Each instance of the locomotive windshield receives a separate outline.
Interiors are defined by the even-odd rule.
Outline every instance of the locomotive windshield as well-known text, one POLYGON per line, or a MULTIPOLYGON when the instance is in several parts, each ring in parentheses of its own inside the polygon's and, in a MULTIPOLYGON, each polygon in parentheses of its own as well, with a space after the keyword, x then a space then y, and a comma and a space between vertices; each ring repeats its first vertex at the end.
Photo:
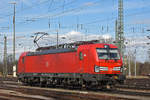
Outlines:
POLYGON ((108 48, 110 49, 102 48, 98 48, 96 49, 99 59, 120 59, 120 56, 117 48, 108 48))

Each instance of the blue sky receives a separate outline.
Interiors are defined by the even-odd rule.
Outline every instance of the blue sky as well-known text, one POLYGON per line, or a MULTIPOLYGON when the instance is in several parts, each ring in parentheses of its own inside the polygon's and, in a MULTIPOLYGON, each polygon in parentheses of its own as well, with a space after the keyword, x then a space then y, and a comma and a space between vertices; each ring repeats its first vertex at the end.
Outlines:
MULTIPOLYGON (((9 3, 15 1, 16 3, 16 45, 20 44, 24 47, 23 51, 27 50, 33 46, 33 50, 37 47, 33 44, 31 46, 31 42, 33 42, 33 38, 29 37, 31 36, 36 32, 46 32, 50 34, 48 35, 54 35, 56 34, 56 30, 59 30, 59 34, 62 35, 67 34, 70 32, 75 32, 75 30, 77 34, 79 32, 83 34, 85 35, 83 36, 94 35, 101 35, 108 34, 112 36, 113 38, 115 35, 115 20, 117 19, 118 15, 118 0, 1 0, 0 3, 0 42, 3 42, 3 36, 5 33, 8 37, 8 47, 11 52, 12 48, 12 31, 13 31, 12 27, 13 9, 13 5, 9 3), (9 29, 8 29, 4 27, 9 27, 9 29), (60 23, 60 27, 59 29, 59 25, 60 23)), ((125 38, 128 38, 132 40, 135 39, 141 39, 142 42, 145 41, 144 37, 150 34, 145 30, 150 29, 150 17, 149 19, 150 13, 150 4, 149 0, 124 0, 124 27, 125 38)), ((50 42, 54 42, 52 40, 48 40, 47 42, 52 41, 50 42)), ((20 50, 19 46, 16 51, 20 50)), ((3 45, 0 45, 1 48, 3 48, 3 45)))
MULTIPOLYGON (((17 4, 16 5, 16 32, 20 35, 19 33, 26 32, 26 34, 28 34, 37 30, 45 30, 49 29, 49 21, 51 25, 50 30, 53 30, 58 29, 58 23, 62 24, 60 29, 63 34, 63 32, 67 32, 70 30, 75 30, 78 23, 79 24, 83 24, 83 29, 79 31, 83 31, 87 30, 88 32, 86 33, 102 34, 108 32, 109 33, 114 33, 114 24, 117 17, 118 10, 117 9, 118 4, 118 0, 15 0, 17 4), (107 27, 109 28, 107 32, 107 30, 107 27), (103 26, 103 31, 102 29, 103 26)), ((127 32, 131 30, 127 28, 132 26, 137 27, 137 25, 142 24, 142 27, 146 27, 147 28, 144 24, 148 24, 150 23, 149 16, 150 3, 148 1, 150 0, 124 0, 124 14, 125 16, 124 21, 125 25, 124 25, 127 32)), ((14 0, 1 0, 0 5, 1 9, 0 10, 0 27, 9 27, 9 30, 2 29, 0 30, 1 32, 5 32, 7 33, 12 31, 12 21, 13 9, 13 5, 9 4, 14 0)))

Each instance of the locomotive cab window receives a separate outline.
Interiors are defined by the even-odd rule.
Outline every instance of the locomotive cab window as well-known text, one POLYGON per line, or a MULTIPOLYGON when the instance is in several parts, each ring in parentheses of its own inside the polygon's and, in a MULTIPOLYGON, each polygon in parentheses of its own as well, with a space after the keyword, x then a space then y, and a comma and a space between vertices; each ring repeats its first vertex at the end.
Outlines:
POLYGON ((79 54, 79 59, 82 60, 83 60, 83 53, 81 51, 79 54))
POLYGON ((120 57, 119 52, 117 48, 111 48, 107 49, 103 48, 98 48, 96 49, 98 56, 98 58, 101 59, 120 59, 120 57))

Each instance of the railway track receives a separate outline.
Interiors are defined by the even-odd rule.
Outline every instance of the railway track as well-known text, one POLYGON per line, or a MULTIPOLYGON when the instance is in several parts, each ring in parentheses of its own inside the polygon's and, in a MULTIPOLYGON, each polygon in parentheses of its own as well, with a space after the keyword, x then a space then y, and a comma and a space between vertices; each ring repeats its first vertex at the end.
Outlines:
POLYGON ((10 90, 0 89, 0 100, 54 100, 54 99, 42 96, 36 95, 23 94, 23 93, 15 91, 10 90))
MULTIPOLYGON (((127 79, 125 83, 126 84, 120 85, 116 85, 116 88, 123 89, 128 89, 143 90, 150 90, 150 79, 148 78, 143 78, 137 79, 131 78, 133 79, 127 79)), ((17 84, 17 78, 8 78, 4 79, 6 81, 3 81, 7 84, 17 84)), ((0 80, 2 80, 1 77, 0 80)))
POLYGON ((127 79, 124 85, 118 85, 115 87, 119 88, 130 89, 143 90, 150 90, 150 78, 130 78, 132 79, 127 79))
MULTIPOLYGON (((8 97, 12 96, 15 98, 21 98, 19 99, 18 100, 28 100, 30 97, 30 100, 66 100, 150 100, 150 91, 141 90, 127 89, 118 88, 115 90, 110 91, 90 90, 77 90, 79 89, 73 90, 58 88, 42 88, 38 87, 22 86, 22 85, 15 82, 9 81, 3 81, 3 84, 0 85, 0 90, 2 93, 0 92, 0 98, 1 96, 4 98, 5 96, 8 97), (17 95, 20 93, 22 95, 17 95)), ((18 99, 2 99, 1 97, 0 99, 1 100, 16 100, 18 99)))

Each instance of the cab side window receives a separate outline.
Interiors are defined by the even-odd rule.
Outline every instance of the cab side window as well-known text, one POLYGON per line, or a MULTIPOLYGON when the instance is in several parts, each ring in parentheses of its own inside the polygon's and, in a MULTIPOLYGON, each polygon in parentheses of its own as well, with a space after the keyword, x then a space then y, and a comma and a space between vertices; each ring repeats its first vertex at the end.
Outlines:
POLYGON ((79 59, 82 60, 83 60, 83 53, 81 51, 79 54, 79 59))

